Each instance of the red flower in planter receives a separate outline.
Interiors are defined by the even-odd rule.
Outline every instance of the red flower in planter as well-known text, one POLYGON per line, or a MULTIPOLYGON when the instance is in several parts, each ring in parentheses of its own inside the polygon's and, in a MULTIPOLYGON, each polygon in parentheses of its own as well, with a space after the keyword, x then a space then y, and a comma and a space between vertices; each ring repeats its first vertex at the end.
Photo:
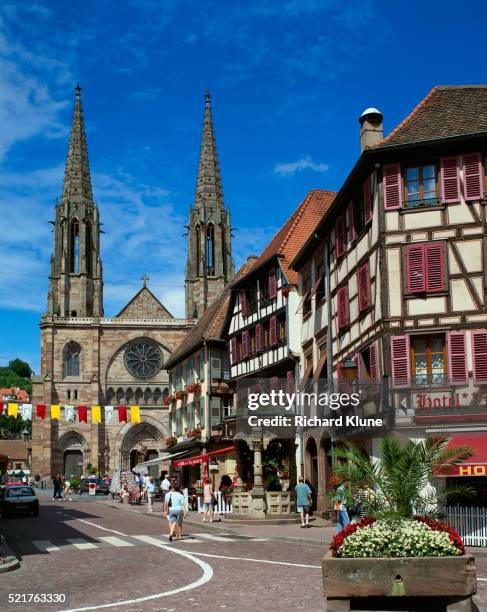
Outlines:
POLYGON ((414 520, 421 522, 427 525, 431 530, 436 531, 440 531, 445 532, 449 534, 450 540, 455 547, 460 551, 460 555, 465 555, 465 547, 462 539, 458 532, 453 528, 447 524, 441 522, 427 517, 421 516, 415 516, 414 520))
POLYGON ((376 519, 369 517, 364 517, 359 523, 349 524, 337 534, 334 537, 330 545, 330 550, 333 557, 339 556, 338 550, 343 544, 346 537, 356 532, 360 528, 365 527, 374 523, 376 519))

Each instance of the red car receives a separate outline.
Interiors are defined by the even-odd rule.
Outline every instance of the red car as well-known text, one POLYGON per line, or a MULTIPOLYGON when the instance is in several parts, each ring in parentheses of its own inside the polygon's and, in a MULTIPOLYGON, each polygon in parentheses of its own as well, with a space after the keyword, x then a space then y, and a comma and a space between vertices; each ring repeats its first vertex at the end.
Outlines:
POLYGON ((20 478, 15 476, 9 476, 6 483, 7 486, 16 485, 22 485, 24 484, 20 478))

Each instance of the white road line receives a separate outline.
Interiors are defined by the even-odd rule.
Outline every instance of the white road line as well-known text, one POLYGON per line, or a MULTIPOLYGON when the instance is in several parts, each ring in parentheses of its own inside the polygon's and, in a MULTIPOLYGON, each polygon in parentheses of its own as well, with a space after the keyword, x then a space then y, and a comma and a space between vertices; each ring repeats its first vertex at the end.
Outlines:
POLYGON ((478 578, 477 576, 477 581, 480 581, 487 582, 487 578, 478 578))
MULTIPOLYGON (((117 601, 112 603, 82 607, 82 608, 67 609, 59 612, 82 612, 130 605, 174 595, 197 588, 205 584, 211 580, 213 576, 213 569, 209 564, 194 557, 194 555, 185 551, 168 546, 161 543, 149 536, 131 536, 117 532, 115 532, 126 537, 135 537, 142 541, 153 540, 153 542, 149 542, 167 551, 187 558, 197 564, 203 571, 202 576, 197 580, 184 586, 168 591, 129 600, 117 601)), ((81 519, 77 519, 94 526, 107 531, 113 531, 81 519)))
POLYGON ((131 537, 127 535, 129 534, 125 534, 119 531, 103 527, 92 522, 88 521, 84 519, 73 519, 78 521, 89 525, 97 528, 101 530, 117 534, 123 536, 127 537, 131 537))
POLYGON ((196 537, 205 539, 218 542, 231 542, 235 541, 233 538, 229 537, 216 536, 216 535, 209 534, 205 532, 206 533, 193 533, 192 535, 196 537))
POLYGON ((89 549, 96 549, 97 545, 93 543, 87 541, 81 538, 67 538, 67 541, 71 544, 78 549, 82 550, 89 549))
POLYGON ((33 540, 32 542, 33 544, 39 551, 44 552, 51 552, 58 551, 61 549, 60 548, 56 546, 49 540, 33 540))
POLYGON ((97 539, 101 541, 109 544, 116 547, 125 547, 134 546, 134 544, 133 544, 115 536, 99 536, 97 539))
POLYGON ((194 555, 213 558, 233 560, 253 562, 259 563, 280 565, 305 568, 318 569, 322 570, 322 566, 318 566, 303 564, 299 564, 287 562, 267 560, 261 559, 248 558, 234 557, 219 555, 204 553, 193 552, 194 555))

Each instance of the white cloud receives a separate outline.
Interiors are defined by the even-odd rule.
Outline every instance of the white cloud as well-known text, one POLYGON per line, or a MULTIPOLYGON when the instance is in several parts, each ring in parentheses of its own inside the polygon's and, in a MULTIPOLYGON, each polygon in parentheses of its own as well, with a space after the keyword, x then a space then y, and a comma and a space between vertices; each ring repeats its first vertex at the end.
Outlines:
POLYGON ((282 177, 293 177, 295 174, 304 170, 309 170, 320 173, 326 173, 329 169, 329 165, 321 162, 314 162, 311 157, 308 155, 293 162, 283 163, 276 163, 273 170, 273 174, 282 177))

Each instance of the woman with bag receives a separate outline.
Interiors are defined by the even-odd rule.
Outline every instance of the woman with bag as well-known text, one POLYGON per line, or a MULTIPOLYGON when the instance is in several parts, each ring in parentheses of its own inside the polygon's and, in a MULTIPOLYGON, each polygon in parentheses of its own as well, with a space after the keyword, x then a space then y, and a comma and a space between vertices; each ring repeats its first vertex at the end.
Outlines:
POLYGON ((187 511, 186 505, 184 497, 179 490, 179 485, 177 485, 166 495, 165 502, 165 510, 164 515, 168 515, 169 525, 169 541, 172 542, 176 529, 178 534, 178 539, 182 541, 182 530, 183 520, 186 515, 187 511))
POLYGON ((203 520, 202 522, 206 522, 206 519, 209 518, 209 522, 213 522, 213 502, 214 496, 212 486, 210 482, 206 479, 203 489, 203 505, 204 509, 203 520))

